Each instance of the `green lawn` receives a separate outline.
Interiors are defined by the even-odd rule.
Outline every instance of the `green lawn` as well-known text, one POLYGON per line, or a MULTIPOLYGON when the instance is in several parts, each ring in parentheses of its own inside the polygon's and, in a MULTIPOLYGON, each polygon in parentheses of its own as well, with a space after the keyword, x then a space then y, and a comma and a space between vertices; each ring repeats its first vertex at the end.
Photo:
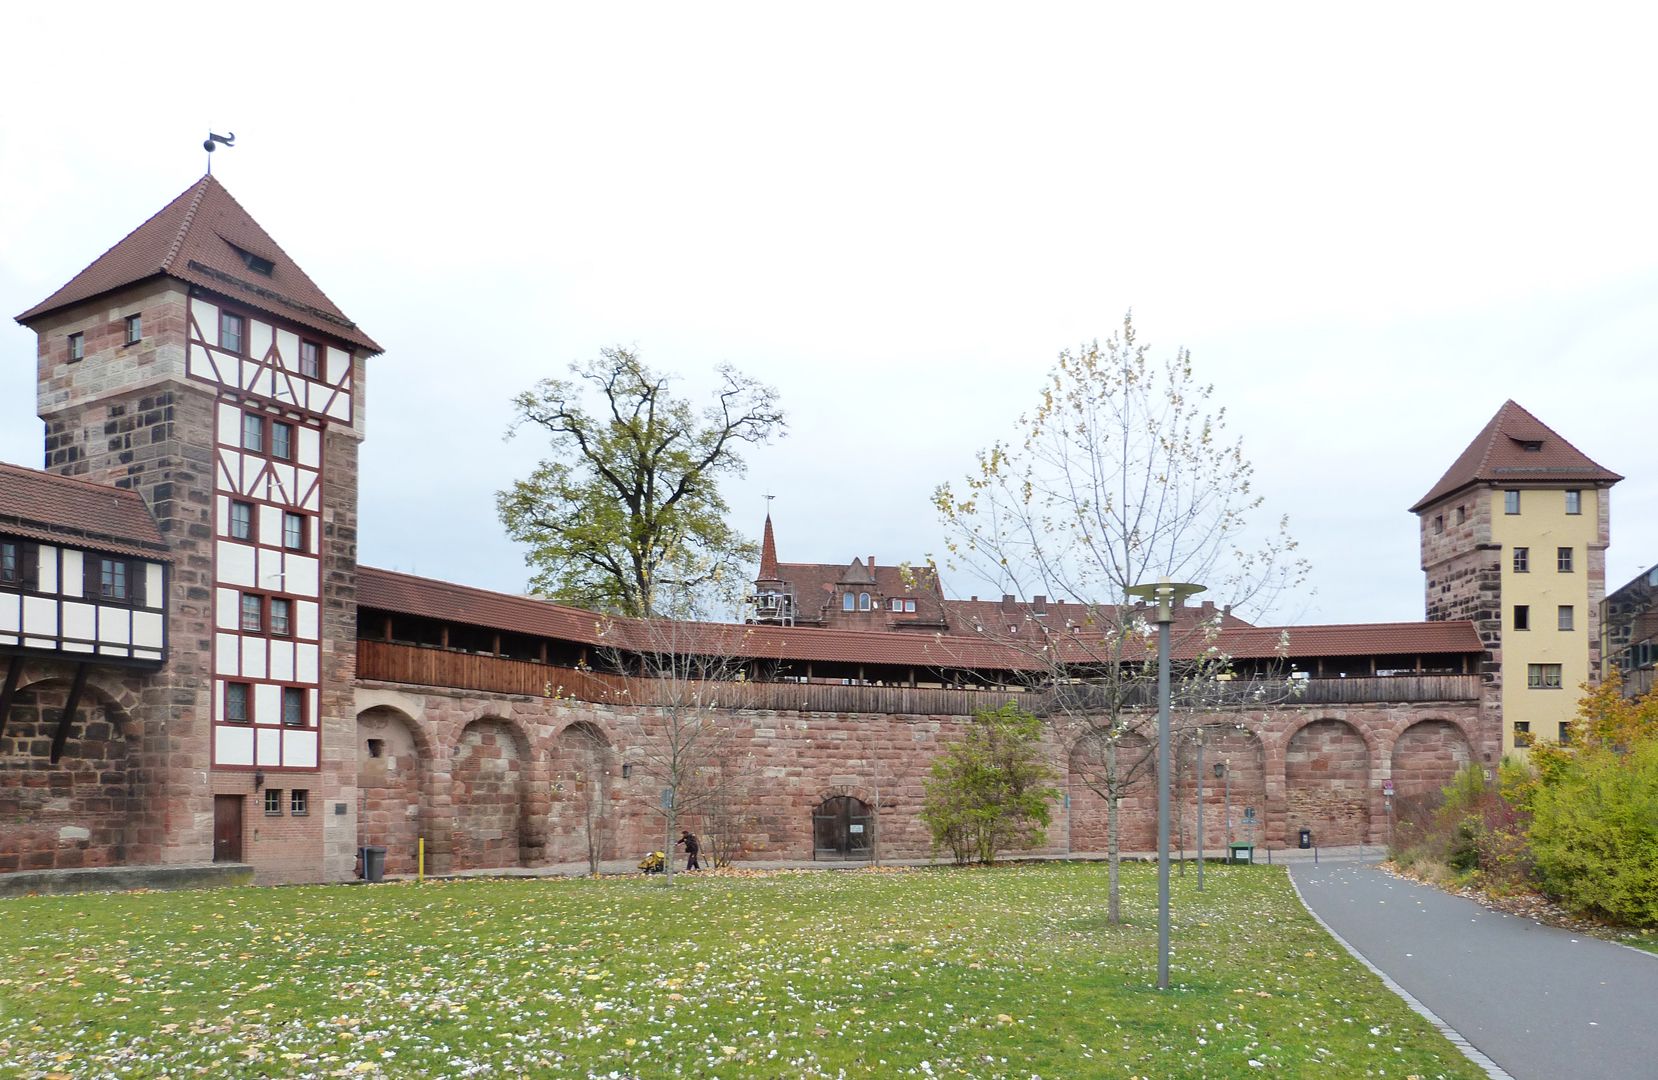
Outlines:
POLYGON ((0 903, 0 1073, 7 1075, 446 1076, 495 1075, 795 1077, 812 1076, 1152 1077, 1289 1075, 1477 1078, 1484 1076, 1318 929, 1295 899, 1280 868, 1213 868, 1200 895, 1192 873, 1175 880, 1174 990, 1155 991, 1155 868, 1125 867, 1126 926, 1107 925, 1104 866, 1051 864, 990 869, 677 877, 671 892, 657 879, 479 881, 20 899, 0 903))

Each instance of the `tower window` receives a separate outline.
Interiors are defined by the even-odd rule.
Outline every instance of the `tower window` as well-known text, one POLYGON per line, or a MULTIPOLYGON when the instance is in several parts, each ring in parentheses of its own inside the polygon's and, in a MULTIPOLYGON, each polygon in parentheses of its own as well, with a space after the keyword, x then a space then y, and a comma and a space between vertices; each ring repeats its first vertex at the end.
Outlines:
POLYGON ((379 739, 371 738, 367 740, 367 749, 370 758, 380 758, 384 756, 384 739, 379 739))
POLYGON ((1505 514, 1512 515, 1516 515, 1520 513, 1520 491, 1516 490, 1505 490, 1504 495, 1505 514))
POLYGON ((269 621, 271 634, 277 636, 289 636, 291 632, 291 601, 285 598, 273 597, 270 601, 269 621))
POLYGON ((1516 746, 1524 747, 1532 745, 1532 739, 1529 721, 1513 721, 1513 727, 1514 741, 1516 746))
POLYGON ((306 533, 306 519, 304 515, 286 510, 283 516, 283 545, 287 550, 302 551, 307 550, 306 533))
POLYGON ((1574 631, 1574 608, 1570 605, 1560 605, 1558 609, 1557 629, 1561 631, 1574 631))
POLYGON ((1445 527, 1445 519, 1443 514, 1435 516, 1433 526, 1435 534, 1443 534, 1445 527))
POLYGON ((297 687, 284 687, 282 693, 282 722, 284 726, 297 727, 306 727, 305 704, 305 690, 297 687))
POLYGON ((84 359, 84 334, 79 332, 68 335, 68 359, 71 363, 80 361, 84 359))
POLYGON ((1562 664, 1529 664, 1528 669, 1528 688, 1537 689, 1559 689, 1562 685, 1562 664))
POLYGON ((245 723, 251 720, 251 687, 245 683, 230 682, 225 684, 225 694, 224 717, 225 721, 245 723))
POLYGON ((10 586, 15 587, 21 584, 21 545, 13 541, 0 541, 0 586, 10 586))
POLYGON ((1529 630, 1529 605, 1515 605, 1513 611, 1513 628, 1518 631, 1529 630))
POLYGON ((870 611, 870 597, 868 593, 859 593, 858 600, 858 609, 861 611, 870 611))
POLYGON ((241 447, 246 450, 257 453, 263 453, 264 437, 264 419, 258 415, 245 413, 242 418, 241 447))
POLYGON ((142 337, 141 314, 133 314, 125 317, 125 345, 131 345, 138 343, 142 337))
POLYGON ((291 424, 278 421, 273 421, 271 425, 271 455, 275 458, 286 460, 291 460, 293 456, 293 428, 291 424))
POLYGON ((254 536, 254 507, 248 502, 232 501, 230 505, 229 520, 229 533, 232 538, 242 540, 252 540, 254 536))
POLYGON ((843 611, 854 611, 856 602, 854 593, 848 592, 843 595, 843 611))
POLYGON ((1573 547, 1559 547, 1557 551, 1557 566, 1558 572, 1569 573, 1573 571, 1573 547))
POLYGON ((299 347, 299 372, 304 378, 319 379, 321 366, 320 362, 321 346, 315 342, 302 340, 299 347))
POLYGON ((220 347, 232 353, 240 354, 244 353, 245 337, 245 321, 242 316, 221 311, 220 318, 220 347))
POLYGON ((1513 572, 1518 573, 1529 573, 1529 547, 1514 547, 1513 552, 1513 572))
POLYGON ((256 633, 261 632, 263 628, 263 598, 257 594, 242 593, 240 603, 240 627, 243 632, 256 633))
POLYGON ((1581 490, 1572 489, 1565 492, 1565 512, 1569 515, 1577 515, 1581 513, 1581 490))
POLYGON ((1465 506, 1458 506, 1456 513, 1456 520, 1459 525, 1466 521, 1467 512, 1465 506))

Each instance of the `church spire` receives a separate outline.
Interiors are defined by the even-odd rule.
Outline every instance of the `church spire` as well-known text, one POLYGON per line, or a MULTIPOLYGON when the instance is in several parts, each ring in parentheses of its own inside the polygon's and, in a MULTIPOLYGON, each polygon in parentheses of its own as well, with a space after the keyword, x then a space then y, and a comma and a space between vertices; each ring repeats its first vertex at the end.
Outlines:
POLYGON ((778 581, 776 546, 772 522, 768 511, 765 519, 758 581, 778 581))

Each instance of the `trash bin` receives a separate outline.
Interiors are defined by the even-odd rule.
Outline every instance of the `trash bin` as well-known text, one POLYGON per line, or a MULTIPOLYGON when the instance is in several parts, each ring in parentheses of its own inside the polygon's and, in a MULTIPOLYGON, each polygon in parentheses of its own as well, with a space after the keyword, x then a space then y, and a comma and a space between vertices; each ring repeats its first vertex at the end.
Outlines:
POLYGON ((1308 849, 1312 847, 1312 836, 1310 828, 1301 828, 1299 831, 1299 848, 1304 849, 1308 849))
POLYGON ((360 857, 362 865, 362 878, 365 882, 374 883, 379 883, 383 881, 385 864, 386 848, 374 846, 365 846, 360 849, 360 857))
POLYGON ((1246 842, 1234 842, 1229 845, 1229 852, 1228 863, 1253 864, 1253 844, 1246 842))

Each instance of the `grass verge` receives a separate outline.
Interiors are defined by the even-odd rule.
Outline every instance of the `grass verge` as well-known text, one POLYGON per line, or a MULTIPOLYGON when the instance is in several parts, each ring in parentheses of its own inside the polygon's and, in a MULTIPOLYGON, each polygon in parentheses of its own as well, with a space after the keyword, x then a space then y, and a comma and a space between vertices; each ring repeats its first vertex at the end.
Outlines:
POLYGON ((1300 1076, 1473 1078, 1484 1076, 1323 933, 1298 904, 1281 868, 1214 867, 1201 894, 1191 873, 1175 880, 1173 990, 1156 991, 1155 868, 1124 866, 1125 925, 1108 925, 1104 866, 1050 864, 989 869, 678 877, 671 892, 654 879, 516 880, 33 898, 0 903, 0 1071, 13 1075, 418 1076, 497 1075, 795 1077, 839 1076, 1112 1077, 1300 1076))

